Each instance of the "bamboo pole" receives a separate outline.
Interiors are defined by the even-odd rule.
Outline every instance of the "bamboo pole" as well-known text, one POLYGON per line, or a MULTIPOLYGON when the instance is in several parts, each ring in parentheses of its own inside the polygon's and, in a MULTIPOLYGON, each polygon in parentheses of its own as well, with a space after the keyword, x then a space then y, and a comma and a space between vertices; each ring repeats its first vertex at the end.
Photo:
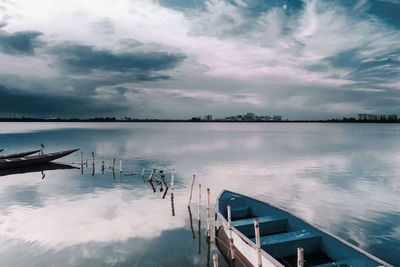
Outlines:
POLYGON ((122 172, 122 159, 120 159, 120 172, 122 172))
POLYGON ((171 194, 171 204, 172 212, 172 216, 175 216, 174 201, 174 196, 175 195, 171 194))
POLYGON ((193 175, 192 180, 191 186, 190 189, 190 193, 188 205, 189 207, 191 203, 192 195, 193 187, 195 179, 195 175, 193 175))
POLYGON ((297 251, 297 267, 303 267, 304 265, 304 249, 302 248, 298 248, 297 251))
POLYGON ((83 151, 81 151, 81 164, 83 167, 83 151))
POLYGON ((192 232, 192 236, 194 240, 195 238, 195 232, 193 226, 191 209, 189 205, 188 207, 189 217, 190 223, 190 227, 192 232))
POLYGON ((171 175, 171 195, 173 195, 174 191, 174 177, 175 171, 173 168, 171 175))
POLYGON ((210 238, 211 234, 210 227, 210 190, 211 189, 207 188, 207 238, 210 238))
POLYGON ((234 260, 235 258, 233 251, 233 243, 232 232, 231 215, 231 207, 229 204, 227 207, 228 218, 229 230, 229 242, 230 248, 231 260, 234 260))
POLYGON ((213 256, 213 265, 214 267, 218 267, 218 257, 217 253, 214 253, 213 256))
POLYGON ((200 222, 201 218, 201 184, 199 184, 198 187, 198 219, 200 222))
POLYGON ((257 266, 260 267, 262 266, 261 252, 260 239, 259 222, 259 220, 258 219, 254 219, 254 223, 255 235, 256 240, 257 258, 257 266))
POLYGON ((201 252, 201 238, 202 240, 201 235, 201 222, 200 217, 199 215, 198 226, 198 253, 200 256, 201 252))

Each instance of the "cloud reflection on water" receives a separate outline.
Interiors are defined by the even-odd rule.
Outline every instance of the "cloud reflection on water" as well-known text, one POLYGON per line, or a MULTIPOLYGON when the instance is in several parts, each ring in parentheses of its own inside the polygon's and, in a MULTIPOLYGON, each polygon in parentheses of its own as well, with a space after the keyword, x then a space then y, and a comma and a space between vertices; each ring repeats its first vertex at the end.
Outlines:
MULTIPOLYGON (((122 262, 133 256, 134 252, 125 252, 120 242, 136 247, 147 242, 160 244, 170 241, 163 239, 156 241, 161 236, 167 236, 174 231, 179 233, 187 230, 187 212, 185 206, 192 174, 196 174, 196 184, 201 183, 203 188, 210 187, 212 202, 223 189, 227 189, 249 195, 282 207, 311 222, 352 242, 392 263, 399 248, 399 228, 392 223, 398 218, 400 207, 399 181, 400 169, 396 163, 400 157, 399 130, 397 125, 384 125, 378 130, 372 125, 310 124, 136 124, 80 124, 75 128, 50 129, 31 134, 26 142, 43 138, 48 139, 48 147, 59 144, 60 139, 69 138, 70 142, 79 145, 86 154, 95 151, 99 162, 103 156, 108 166, 114 157, 123 158, 123 167, 133 172, 155 168, 176 169, 175 187, 177 216, 172 218, 168 200, 164 201, 152 194, 151 188, 144 187, 140 177, 125 177, 122 185, 112 179, 108 169, 103 177, 97 171, 95 177, 81 176, 71 171, 62 171, 48 175, 43 183, 39 176, 21 175, 8 179, 0 179, 0 193, 4 196, 0 211, 0 239, 27 241, 51 251, 82 250, 82 257, 101 257, 100 251, 109 246, 109 262, 122 262), (39 205, 19 201, 13 194, 16 190, 25 191, 40 201, 39 205), (391 254, 384 254, 391 249, 391 254)), ((194 206, 197 200, 197 190, 194 190, 194 206)), ((73 161, 80 161, 80 155, 76 154, 73 161)), ((181 242, 190 242, 183 237, 181 242)), ((85 168, 85 175, 91 170, 85 168)), ((203 194, 203 208, 206 202, 203 194)))

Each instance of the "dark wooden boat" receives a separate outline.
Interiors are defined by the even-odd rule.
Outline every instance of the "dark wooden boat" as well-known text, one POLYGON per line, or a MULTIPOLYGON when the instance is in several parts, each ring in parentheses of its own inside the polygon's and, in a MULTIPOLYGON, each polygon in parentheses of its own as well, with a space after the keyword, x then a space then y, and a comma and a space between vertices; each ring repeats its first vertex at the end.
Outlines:
POLYGON ((33 150, 35 151, 30 151, 18 153, 5 155, 1 155, 0 158, 1 159, 17 158, 22 157, 28 156, 33 154, 36 153, 40 152, 42 150, 33 150))
POLYGON ((70 150, 52 153, 41 155, 30 156, 15 158, 4 159, 0 159, 0 169, 14 168, 24 166, 29 166, 43 164, 66 156, 70 154, 79 150, 80 149, 72 149, 74 150, 70 150))
POLYGON ((50 163, 38 164, 40 165, 24 166, 16 168, 8 168, 0 169, 0 176, 4 176, 17 174, 21 174, 35 172, 64 169, 79 169, 77 167, 65 164, 63 164, 48 162, 50 163))
POLYGON ((304 250, 304 266, 325 267, 364 267, 393 266, 385 262, 330 233, 308 223, 286 211, 250 197, 224 190, 218 198, 217 217, 222 226, 217 231, 218 240, 233 240, 228 244, 220 244, 227 249, 224 251, 229 251, 232 243, 233 252, 244 264, 236 266, 272 266, 277 267, 296 266, 298 247, 304 250), (261 249, 258 255, 255 235, 255 218, 259 221, 260 245, 261 249), (230 206, 231 222, 228 218, 228 206, 230 206))

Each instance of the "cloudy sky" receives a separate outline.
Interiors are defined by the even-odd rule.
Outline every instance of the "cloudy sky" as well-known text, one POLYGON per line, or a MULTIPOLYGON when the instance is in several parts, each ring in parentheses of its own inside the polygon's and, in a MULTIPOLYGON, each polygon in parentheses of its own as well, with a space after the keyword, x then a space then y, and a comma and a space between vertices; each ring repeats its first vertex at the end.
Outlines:
POLYGON ((349 0, 345 1, 287 0, 95 0, 0 0, 0 115, 77 117, 106 116, 145 118, 188 118, 199 115, 212 114, 216 117, 253 112, 257 114, 278 114, 290 119, 324 119, 333 117, 354 116, 359 112, 391 114, 400 114, 400 0, 349 0))

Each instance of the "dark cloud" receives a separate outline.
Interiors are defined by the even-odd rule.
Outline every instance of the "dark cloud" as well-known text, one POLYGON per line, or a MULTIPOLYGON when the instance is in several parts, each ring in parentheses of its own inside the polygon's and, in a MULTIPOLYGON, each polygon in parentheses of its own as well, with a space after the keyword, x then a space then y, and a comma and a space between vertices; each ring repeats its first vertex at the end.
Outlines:
MULTIPOLYGON (((56 59, 67 72, 79 74, 88 74, 95 70, 99 71, 122 72, 135 72, 139 71, 143 74, 137 76, 140 79, 151 79, 150 76, 151 72, 166 70, 174 68, 184 60, 185 56, 181 54, 177 54, 162 52, 130 52, 117 54, 107 50, 96 50, 93 46, 89 46, 72 44, 64 44, 52 48, 50 52, 55 55, 56 59)), ((156 77, 159 79, 164 77, 156 77)))
POLYGON ((171 8, 179 10, 191 8, 191 9, 195 8, 200 9, 204 9, 205 7, 205 1, 199 0, 184 0, 186 1, 178 0, 159 0, 160 5, 171 8))
POLYGON ((12 33, 7 33, 3 31, 0 31, 0 49, 3 53, 15 55, 34 55, 34 48, 40 46, 41 43, 37 39, 42 33, 35 31, 23 31, 12 33))
POLYGON ((96 32, 98 32, 106 34, 113 34, 115 30, 115 27, 113 21, 109 18, 105 18, 101 20, 92 24, 93 27, 96 32))
POLYGON ((337 68, 350 68, 350 69, 358 67, 361 63, 362 58, 359 53, 359 48, 355 49, 352 49, 340 52, 334 56, 326 58, 322 61, 329 63, 332 67, 337 68))
POLYGON ((128 90, 127 88, 123 87, 116 87, 115 89, 118 93, 122 95, 126 93, 128 90))
POLYGON ((400 28, 400 2, 387 1, 381 0, 380 1, 374 0, 376 1, 371 1, 371 5, 368 11, 368 13, 372 14, 378 17, 382 20, 387 22, 389 24, 396 27, 396 28, 400 28))
POLYGON ((376 86, 377 83, 387 83, 391 81, 398 81, 398 77, 400 76, 400 61, 398 57, 400 50, 392 53, 386 54, 372 58, 368 58, 368 61, 360 63, 358 67, 347 76, 347 78, 353 80, 363 82, 368 82, 370 86, 376 86))
POLYGON ((73 117, 86 117, 98 115, 100 114, 105 116, 108 115, 112 116, 127 110, 131 107, 123 96, 119 95, 112 99, 103 100, 91 97, 82 97, 81 95, 71 94, 56 94, 33 92, 8 87, 0 84, 0 114, 7 115, 10 113, 16 113, 21 115, 36 116, 57 116, 59 115, 73 117))
POLYGON ((239 6, 235 0, 227 0, 231 4, 239 7, 250 17, 257 17, 270 10, 274 8, 282 8, 286 4, 286 12, 291 13, 295 13, 301 10, 304 6, 304 2, 297 0, 287 0, 283 1, 269 0, 265 1, 253 0, 243 0, 246 6, 239 6))

